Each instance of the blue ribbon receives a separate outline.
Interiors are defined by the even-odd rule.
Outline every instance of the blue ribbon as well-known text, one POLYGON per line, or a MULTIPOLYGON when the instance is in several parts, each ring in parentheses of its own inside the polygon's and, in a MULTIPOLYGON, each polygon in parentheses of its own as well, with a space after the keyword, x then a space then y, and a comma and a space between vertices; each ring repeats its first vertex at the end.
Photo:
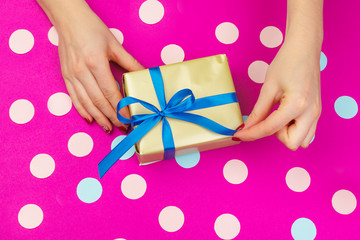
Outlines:
POLYGON ((238 102, 237 97, 235 92, 216 95, 195 99, 193 92, 189 89, 184 89, 180 90, 172 96, 168 103, 166 103, 163 80, 159 67, 149 68, 150 73, 161 110, 149 103, 136 98, 130 97, 123 98, 117 105, 117 116, 120 121, 126 124, 131 124, 137 127, 110 152, 105 157, 98 165, 99 174, 101 179, 117 160, 122 156, 149 131, 161 120, 162 122, 162 137, 164 149, 164 159, 172 159, 175 155, 175 146, 171 129, 167 118, 173 118, 193 123, 201 126, 209 130, 219 134, 232 136, 236 131, 225 127, 203 116, 185 112, 189 111, 211 107, 238 102), (144 114, 134 115, 129 119, 125 118, 119 114, 119 110, 126 106, 136 103, 139 103, 152 112, 151 114, 144 114))

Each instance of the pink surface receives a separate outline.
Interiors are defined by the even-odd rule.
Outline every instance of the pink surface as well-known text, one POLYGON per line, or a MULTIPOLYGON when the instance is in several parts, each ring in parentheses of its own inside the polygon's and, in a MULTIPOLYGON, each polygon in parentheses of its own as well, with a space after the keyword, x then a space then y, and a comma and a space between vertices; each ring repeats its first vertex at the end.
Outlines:
MULTIPOLYGON (((358 206, 350 215, 342 215, 335 211, 331 202, 333 194, 341 189, 349 190, 360 200, 360 173, 359 151, 360 114, 351 119, 345 119, 338 116, 333 108, 337 98, 344 95, 353 97, 359 104, 360 85, 357 73, 360 39, 358 13, 355 3, 325 1, 324 12, 324 41, 322 50, 328 58, 327 67, 321 72, 323 109, 314 140, 308 149, 293 152, 285 148, 274 136, 236 146, 201 153, 200 161, 196 166, 188 169, 180 167, 175 160, 168 160, 146 166, 139 166, 135 155, 128 160, 118 161, 101 180, 102 196, 94 203, 83 203, 78 197, 76 191, 79 182, 86 177, 98 178, 97 164, 110 150, 111 141, 122 133, 116 129, 111 135, 107 135, 97 124, 88 125, 74 107, 64 116, 54 116, 48 111, 47 102, 52 93, 67 92, 61 75, 57 47, 49 42, 47 35, 52 25, 35 1, 20 0, 0 2, 0 57, 1 61, 0 76, 1 103, 0 108, 1 129, 0 134, 1 184, 0 239, 109 239, 124 238, 128 240, 139 239, 220 239, 214 230, 214 222, 221 214, 229 213, 236 216, 242 226, 237 239, 292 239, 291 226, 296 219, 304 217, 309 219, 315 224, 317 231, 316 239, 360 239, 360 214, 358 206), (167 232, 159 224, 159 214, 166 206, 176 206, 182 210, 185 218, 184 224, 177 232, 167 232), (130 174, 138 174, 146 180, 147 185, 146 194, 135 201, 127 198, 121 192, 121 181, 130 174), (30 160, 39 153, 46 153, 52 156, 56 165, 54 173, 48 178, 40 179, 33 176, 29 169, 30 160), (27 29, 33 34, 35 41, 34 47, 27 54, 15 54, 9 47, 9 38, 16 29, 27 29), (35 107, 35 114, 31 121, 25 124, 16 124, 9 118, 9 110, 12 103, 19 99, 28 99, 35 107), (94 146, 90 154, 84 157, 72 156, 67 145, 70 137, 77 132, 85 132, 93 138, 94 146), (44 216, 42 223, 34 229, 26 229, 18 223, 18 213, 22 206, 33 203, 42 209, 44 216), (293 167, 305 168, 311 177, 311 185, 303 192, 294 192, 286 185, 285 174, 293 167), (230 184, 223 176, 224 165, 231 159, 238 159, 245 163, 249 172, 247 179, 241 184, 230 184)), ((252 81, 248 75, 248 67, 253 61, 260 60, 270 63, 279 48, 267 48, 260 41, 259 36, 262 29, 268 26, 277 26, 285 35, 286 1, 241 1, 231 0, 210 2, 202 0, 161 1, 165 10, 165 15, 159 23, 152 25, 145 24, 140 19, 138 13, 142 1, 92 1, 88 2, 108 27, 120 29, 124 35, 124 47, 147 67, 162 65, 160 54, 162 48, 169 44, 177 44, 185 51, 185 60, 223 53, 227 54, 243 114, 248 115, 256 101, 261 85, 252 81), (234 44, 224 45, 215 38, 215 27, 222 22, 231 22, 236 25, 240 32, 238 40, 234 44)), ((113 68, 118 80, 121 76, 121 70, 113 68)))

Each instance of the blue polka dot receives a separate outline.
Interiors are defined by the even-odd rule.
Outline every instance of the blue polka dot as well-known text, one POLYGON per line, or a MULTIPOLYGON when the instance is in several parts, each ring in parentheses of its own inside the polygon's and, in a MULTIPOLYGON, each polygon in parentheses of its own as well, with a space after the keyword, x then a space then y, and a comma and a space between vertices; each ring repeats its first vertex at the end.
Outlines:
POLYGON ((79 182, 78 186, 77 187, 77 194, 80 200, 86 203, 92 203, 96 201, 101 197, 102 193, 102 187, 100 183, 97 179, 88 177, 90 178, 85 178, 79 182))
MULTIPOLYGON (((133 145, 121 158, 120 156, 120 160, 124 160, 128 159, 134 155, 135 151, 135 147, 133 145)), ((111 150, 117 146, 126 136, 125 135, 121 135, 117 137, 112 141, 111 146, 111 150)))
POLYGON ((197 165, 200 159, 200 153, 198 152, 194 152, 196 153, 192 153, 180 156, 175 157, 176 161, 181 167, 186 168, 191 168, 197 165))
POLYGON ((244 123, 248 118, 248 115, 244 115, 242 116, 243 118, 244 123))
POLYGON ((357 114, 358 110, 358 106, 356 102, 352 97, 346 96, 340 96, 335 102, 335 110, 336 112, 341 118, 348 119, 352 118, 357 114))
POLYGON ((311 240, 315 239, 317 233, 316 230, 315 224, 310 220, 306 218, 299 218, 292 224, 291 231, 292 236, 294 239, 295 240, 311 240))
POLYGON ((327 59, 326 55, 322 52, 321 51, 320 62, 320 71, 324 70, 327 65, 327 59))
POLYGON ((116 82, 116 83, 120 91, 120 87, 117 81, 116 82))
POLYGON ((314 135, 310 142, 310 144, 314 141, 315 135, 314 135))

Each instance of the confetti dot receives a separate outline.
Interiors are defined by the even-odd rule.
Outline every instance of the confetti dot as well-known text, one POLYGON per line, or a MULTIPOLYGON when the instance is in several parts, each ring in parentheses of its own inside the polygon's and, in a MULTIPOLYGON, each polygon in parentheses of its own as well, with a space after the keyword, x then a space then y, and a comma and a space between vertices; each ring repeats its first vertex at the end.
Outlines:
POLYGON ((250 64, 248 70, 248 74, 250 78, 250 79, 257 83, 263 83, 265 80, 266 73, 269 66, 266 62, 258 60, 259 61, 255 61, 250 64))
POLYGON ((47 103, 48 110, 54 115, 57 116, 62 116, 66 114, 71 110, 72 106, 72 102, 70 96, 65 93, 61 92, 59 92, 50 96, 47 103))
POLYGON ((27 204, 21 208, 18 214, 18 221, 21 226, 28 229, 32 229, 37 227, 42 223, 43 219, 43 212, 41 208, 38 205, 34 204, 27 204))
POLYGON ((346 96, 341 96, 336 100, 334 105, 336 113, 342 118, 346 119, 350 119, 354 117, 358 112, 358 107, 357 103, 352 97, 346 96))
MULTIPOLYGON (((124 155, 120 157, 120 160, 124 160, 128 159, 134 155, 135 151, 135 147, 133 145, 124 155)), ((111 150, 117 146, 126 136, 125 135, 121 135, 117 137, 112 141, 111 146, 111 150)))
POLYGON ((123 180, 121 184, 121 190, 125 197, 129 198, 130 199, 138 199, 142 197, 145 194, 147 186, 145 179, 139 175, 135 174, 131 174, 131 175, 126 176, 123 180))
POLYGON ((283 40, 283 35, 281 31, 276 27, 272 26, 268 26, 263 29, 260 34, 260 40, 261 42, 265 47, 272 48, 278 47, 282 42, 283 40))
POLYGON ((92 151, 93 147, 93 141, 91 137, 87 134, 83 132, 78 132, 71 136, 68 142, 68 148, 71 154, 78 157, 82 157, 87 155, 92 151))
POLYGON ((199 163, 200 158, 200 154, 196 149, 196 152, 193 152, 191 153, 178 156, 175 156, 175 159, 176 161, 181 167, 186 168, 191 168, 195 166, 199 163))
POLYGON ((35 111, 33 104, 29 101, 25 99, 19 99, 12 103, 9 110, 9 115, 12 121, 18 124, 24 124, 28 122, 33 118, 35 111))
POLYGON ((96 201, 101 197, 102 193, 102 187, 100 183, 97 179, 88 177, 89 178, 85 178, 80 181, 77 187, 77 195, 80 200, 86 203, 92 203, 96 201))
POLYGON ((219 41, 224 44, 231 44, 235 42, 238 39, 239 35, 239 31, 237 27, 232 23, 228 22, 223 22, 217 26, 215 31, 215 35, 218 40, 219 41))
POLYGON ((174 206, 168 206, 163 209, 162 210, 159 215, 159 223, 162 228, 166 231, 169 232, 173 232, 177 231, 183 226, 184 222, 184 215, 182 211, 178 207, 174 206))
POLYGON ((295 240, 311 240, 315 239, 317 233, 315 225, 312 221, 306 218, 299 218, 292 224, 291 231, 292 236, 294 239, 295 240))
POLYGON ((323 71, 327 65, 327 59, 326 55, 322 52, 321 51, 320 62, 320 71, 323 71))
POLYGON ((306 190, 310 185, 310 181, 311 181, 309 173, 304 169, 299 167, 294 167, 287 172, 286 177, 286 183, 288 187, 292 190, 296 192, 302 192, 306 190))
POLYGON ((171 44, 164 47, 161 52, 161 57, 162 61, 166 64, 171 64, 184 61, 185 55, 185 54, 183 50, 180 46, 173 44, 171 44))
POLYGON ((54 26, 53 26, 49 29, 48 34, 48 38, 50 42, 51 43, 56 46, 58 46, 58 41, 59 41, 57 32, 54 26))
POLYGON ((164 14, 164 8, 162 4, 159 1, 155 0, 147 0, 141 4, 139 11, 139 16, 142 21, 147 24, 155 24, 159 22, 163 18, 164 14))
POLYGON ((216 220, 214 226, 215 231, 218 236, 222 239, 232 239, 234 238, 239 234, 240 230, 240 223, 239 221, 234 215, 230 214, 221 214, 216 220))
POLYGON ((48 177, 54 172, 55 168, 55 162, 53 158, 50 155, 46 154, 39 154, 34 157, 33 158, 30 163, 30 171, 32 174, 34 176, 38 178, 46 178, 48 177))
POLYGON ((28 52, 33 48, 34 44, 34 38, 32 34, 32 33, 25 29, 18 29, 12 33, 9 39, 9 46, 11 50, 15 53, 19 54, 23 54, 28 52))
POLYGON ((122 44, 123 44, 124 40, 124 38, 123 33, 119 30, 115 28, 111 28, 109 29, 118 41, 122 44))
POLYGON ((226 180, 230 183, 235 184, 239 184, 245 181, 248 175, 248 171, 247 167, 243 162, 239 160, 234 159, 229 161, 225 164, 225 165, 223 169, 223 174, 226 180))
POLYGON ((338 191, 333 195, 332 200, 332 205, 336 212, 346 215, 352 213, 355 209, 357 205, 357 201, 355 195, 351 192, 343 189, 338 191))

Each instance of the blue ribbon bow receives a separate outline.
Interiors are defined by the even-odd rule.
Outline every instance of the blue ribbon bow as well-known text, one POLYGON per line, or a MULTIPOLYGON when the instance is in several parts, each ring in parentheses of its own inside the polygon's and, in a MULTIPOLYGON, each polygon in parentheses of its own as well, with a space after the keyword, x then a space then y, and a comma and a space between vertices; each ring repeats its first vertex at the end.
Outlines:
POLYGON ((198 115, 185 112, 189 111, 211 107, 238 102, 237 97, 235 92, 216 95, 195 99, 193 92, 189 89, 184 89, 180 90, 172 96, 168 103, 166 103, 162 76, 159 67, 155 67, 149 69, 161 110, 149 103, 136 98, 130 97, 123 98, 117 105, 117 116, 120 121, 126 124, 131 124, 138 126, 109 153, 105 157, 98 165, 100 180, 104 175, 120 157, 124 154, 162 119, 162 137, 164 149, 164 159, 172 159, 175 155, 175 146, 171 129, 167 117, 194 123, 219 134, 232 136, 236 131, 225 127, 205 117, 198 115), (119 114, 119 110, 124 107, 135 103, 139 103, 154 113, 150 114, 144 114, 134 115, 129 119, 125 118, 119 114))

